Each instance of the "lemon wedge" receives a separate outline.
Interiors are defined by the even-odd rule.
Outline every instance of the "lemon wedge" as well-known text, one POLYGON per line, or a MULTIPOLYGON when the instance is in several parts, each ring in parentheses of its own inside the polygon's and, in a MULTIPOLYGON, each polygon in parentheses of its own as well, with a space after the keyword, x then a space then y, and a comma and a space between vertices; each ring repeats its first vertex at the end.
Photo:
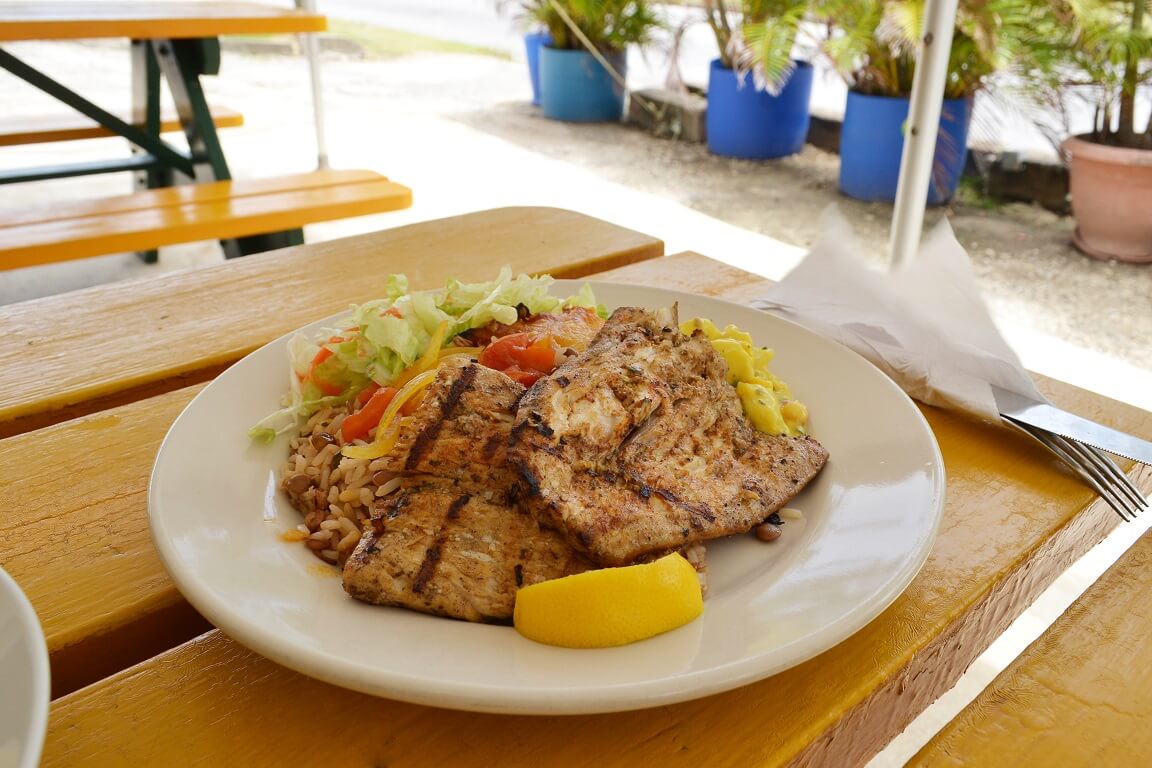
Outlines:
POLYGON ((678 552, 650 563, 590 571, 525 586, 518 591, 514 611, 514 626, 520 634, 536 642, 571 648, 597 648, 624 645, 654 636, 691 622, 703 612, 702 595, 695 568, 678 552))

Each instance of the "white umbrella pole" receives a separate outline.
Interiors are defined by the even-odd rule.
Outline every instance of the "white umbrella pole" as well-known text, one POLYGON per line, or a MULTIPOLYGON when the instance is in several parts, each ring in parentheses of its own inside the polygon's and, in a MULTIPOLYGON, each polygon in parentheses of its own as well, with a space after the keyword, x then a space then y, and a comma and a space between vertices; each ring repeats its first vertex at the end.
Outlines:
MULTIPOLYGON (((314 120, 317 149, 317 159, 318 169, 323 170, 329 168, 325 123, 319 42, 315 33, 306 33, 300 35, 309 66, 313 97, 314 120)), ((294 0, 298 9, 311 13, 316 13, 316 0, 294 0)))
POLYGON ((914 258, 921 237, 928 190, 932 169, 958 0, 927 0, 924 13, 922 47, 914 76, 890 238, 890 256, 893 269, 902 268, 914 258))

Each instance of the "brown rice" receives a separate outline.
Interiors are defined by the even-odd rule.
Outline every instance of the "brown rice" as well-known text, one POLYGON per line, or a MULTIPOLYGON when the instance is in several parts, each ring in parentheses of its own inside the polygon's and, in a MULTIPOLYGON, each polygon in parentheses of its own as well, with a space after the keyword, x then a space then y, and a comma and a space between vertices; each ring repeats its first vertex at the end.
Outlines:
MULTIPOLYGON (((377 500, 396 490, 400 483, 398 477, 384 469, 386 459, 365 460, 342 456, 340 452, 344 444, 340 436, 340 427, 349 410, 347 406, 323 408, 310 418, 290 441, 290 455, 281 470, 281 486, 304 519, 295 529, 306 547, 322 560, 331 564, 342 564, 355 548, 370 519, 377 500)), ((297 540, 296 536, 287 536, 291 540, 297 540)))

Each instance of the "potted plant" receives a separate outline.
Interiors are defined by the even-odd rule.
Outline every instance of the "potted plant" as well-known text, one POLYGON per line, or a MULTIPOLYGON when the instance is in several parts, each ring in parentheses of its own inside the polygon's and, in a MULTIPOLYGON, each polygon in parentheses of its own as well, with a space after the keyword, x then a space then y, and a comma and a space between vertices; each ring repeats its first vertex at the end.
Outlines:
MULTIPOLYGON (((821 16, 827 19, 831 31, 823 47, 837 70, 850 86, 841 133, 839 187, 845 194, 862 200, 893 201, 895 197, 911 90, 922 29, 923 4, 914 0, 821 0, 821 16)), ((968 130, 974 96, 990 75, 1027 40, 1033 39, 1030 24, 1041 8, 1029 0, 960 0, 950 57, 928 199, 930 205, 946 204, 954 195, 966 160, 968 130)))
POLYGON ((525 50, 532 91, 532 105, 540 106, 539 65, 540 52, 544 45, 551 43, 551 39, 547 31, 543 29, 536 29, 525 33, 525 50))
POLYGON ((1072 211, 1077 225, 1072 242, 1083 252, 1097 258, 1152 263, 1152 119, 1137 120, 1137 97, 1152 79, 1152 12, 1146 0, 1083 0, 1057 6, 1050 45, 1035 48, 1028 57, 1018 62, 1017 70, 1063 115, 1066 129, 1069 119, 1068 101, 1081 100, 1092 108, 1092 126, 1086 134, 1070 136, 1061 145, 1068 166, 1072 211))
POLYGON ((584 122, 620 120, 623 110, 627 45, 644 45, 664 24, 648 0, 526 0, 522 5, 531 18, 546 29, 548 38, 540 49, 539 72, 540 103, 545 116, 565 121, 584 122))
POLYGON ((810 119, 809 105, 813 76, 812 63, 793 59, 793 49, 809 9, 809 0, 703 0, 704 10, 719 47, 719 57, 711 62, 707 96, 706 131, 709 151, 717 155, 756 159, 783 157, 801 151, 806 140, 810 119))

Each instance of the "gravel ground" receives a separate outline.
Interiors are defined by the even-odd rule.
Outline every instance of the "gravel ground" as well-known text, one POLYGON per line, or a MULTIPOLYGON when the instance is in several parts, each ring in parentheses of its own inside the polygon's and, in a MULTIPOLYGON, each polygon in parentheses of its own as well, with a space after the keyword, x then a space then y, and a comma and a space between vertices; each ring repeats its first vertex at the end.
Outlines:
MULTIPOLYGON (((809 147, 802 155, 766 164, 711 157, 703 146, 660 139, 624 125, 572 125, 546 120, 529 103, 524 63, 481 56, 436 53, 383 61, 329 57, 324 68, 330 151, 334 166, 375 168, 415 189, 418 202, 408 211, 312 227, 307 234, 314 240, 511 203, 563 205, 664 237, 671 250, 690 247, 778 278, 816 236, 818 213, 832 203, 840 206, 879 265, 886 242, 891 206, 856 202, 837 194, 837 156, 809 147)), ((946 214, 970 257, 994 313, 1002 324, 1040 334, 1146 371, 1152 371, 1152 267, 1105 263, 1082 256, 1069 245, 1071 222, 1038 208, 1017 204, 994 207, 963 203, 929 212, 930 223, 946 214)), ((261 56, 227 51, 221 76, 207 81, 210 99, 245 111, 247 125, 221 134, 235 175, 241 177, 309 170, 315 158, 306 65, 300 57, 261 56)), ((8 272, 0 285, 0 302, 9 302, 116 279, 220 259, 218 250, 210 244, 167 249, 158 267, 144 267, 125 255, 51 267, 8 272)), ((84 92, 122 103, 127 99, 127 54, 120 45, 105 43, 15 45, 12 51, 67 77, 76 60, 85 62, 84 92)), ((124 177, 92 177, 2 188, 3 200, 48 200, 124 192, 124 177)), ((56 162, 122 151, 118 139, 7 149, 0 153, 1 167, 56 162)), ((11 77, 0 81, 0 100, 27 112, 42 112, 56 106, 11 77)))

